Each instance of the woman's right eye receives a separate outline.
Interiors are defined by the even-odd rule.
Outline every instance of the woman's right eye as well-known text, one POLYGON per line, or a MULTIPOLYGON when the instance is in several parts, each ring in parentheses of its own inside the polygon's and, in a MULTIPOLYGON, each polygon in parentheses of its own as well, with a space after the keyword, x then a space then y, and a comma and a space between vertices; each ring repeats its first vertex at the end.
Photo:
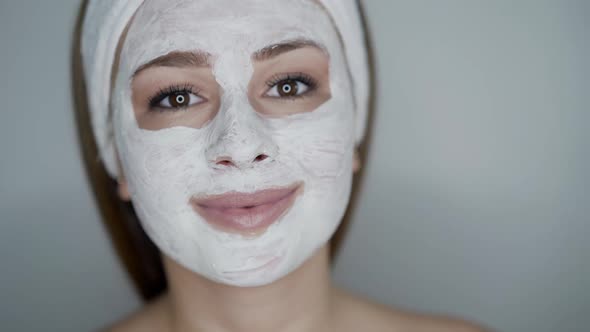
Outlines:
POLYGON ((188 91, 179 91, 177 92, 169 93, 157 102, 154 106, 159 107, 165 109, 177 109, 186 108, 195 105, 204 101, 204 99, 188 91))
POLYGON ((148 100, 149 109, 156 111, 172 111, 189 108, 190 107, 202 103, 206 101, 205 97, 201 97, 199 91, 193 86, 189 84, 185 84, 181 85, 175 85, 162 89, 148 100))

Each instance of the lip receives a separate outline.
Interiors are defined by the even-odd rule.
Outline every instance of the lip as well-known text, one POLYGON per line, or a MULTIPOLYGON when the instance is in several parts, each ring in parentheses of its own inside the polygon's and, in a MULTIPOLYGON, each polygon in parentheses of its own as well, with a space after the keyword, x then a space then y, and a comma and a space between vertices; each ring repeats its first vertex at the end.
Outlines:
POLYGON ((256 235, 263 232, 272 224, 283 216, 292 206, 303 187, 301 183, 296 183, 287 187, 266 189, 252 193, 229 192, 220 195, 192 197, 189 202, 195 212, 201 216, 212 226, 222 231, 232 233, 236 233, 248 235, 256 235))

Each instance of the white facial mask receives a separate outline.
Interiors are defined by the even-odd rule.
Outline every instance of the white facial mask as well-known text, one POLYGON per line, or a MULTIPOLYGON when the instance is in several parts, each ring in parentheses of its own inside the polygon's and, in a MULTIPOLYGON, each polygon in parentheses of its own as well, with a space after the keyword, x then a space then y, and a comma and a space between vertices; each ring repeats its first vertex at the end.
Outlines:
POLYGON ((207 1, 185 0, 146 0, 133 19, 121 52, 120 63, 113 94, 114 128, 117 147, 134 206, 144 229, 161 251, 185 267, 214 281, 237 286, 257 286, 271 283, 297 268, 328 241, 340 222, 348 202, 351 187, 354 140, 354 101, 344 56, 337 33, 328 15, 312 0, 225 0, 207 1), (198 129, 180 126, 152 131, 139 128, 134 114, 131 97, 132 74, 143 64, 174 51, 202 50, 212 55, 215 78, 223 91, 219 111, 209 123, 198 129), (248 87, 253 71, 252 54, 267 46, 295 39, 308 39, 324 46, 330 57, 330 78, 331 98, 314 111, 276 118, 261 117, 248 102, 248 87), (192 196, 240 192, 249 193, 265 189, 288 186, 297 182, 303 182, 303 191, 289 211, 258 237, 249 237, 223 232, 214 228, 192 209, 188 202, 192 196), (239 167, 220 170, 212 166, 210 160, 230 156, 239 167), (270 157, 266 160, 255 163, 251 161, 261 153, 270 157))

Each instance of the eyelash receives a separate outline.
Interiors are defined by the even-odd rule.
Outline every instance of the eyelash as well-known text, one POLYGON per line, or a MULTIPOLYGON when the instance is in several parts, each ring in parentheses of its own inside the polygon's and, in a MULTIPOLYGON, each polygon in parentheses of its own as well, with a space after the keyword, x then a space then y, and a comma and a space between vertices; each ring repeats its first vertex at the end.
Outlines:
POLYGON ((195 88, 192 84, 186 83, 184 84, 174 85, 164 88, 160 90, 153 96, 148 99, 148 104, 151 110, 168 110, 159 106, 159 105, 164 99, 169 97, 174 94, 183 93, 193 94, 199 96, 200 91, 195 88))
POLYGON ((298 81, 303 83, 308 86, 308 90, 305 92, 299 95, 288 97, 272 97, 270 98, 285 99, 294 99, 306 97, 312 93, 317 89, 318 85, 317 81, 309 75, 299 72, 301 73, 278 74, 270 78, 266 83, 267 87, 269 89, 282 82, 287 81, 298 81))
MULTIPOLYGON (((308 85, 308 90, 304 93, 299 95, 288 97, 280 97, 280 99, 293 99, 302 98, 314 92, 318 86, 317 81, 307 74, 301 73, 293 73, 289 74, 279 74, 272 77, 265 83, 269 89, 282 82, 287 81, 298 81, 308 85)), ((187 94, 193 94, 199 96, 199 92, 192 84, 186 83, 184 84, 174 85, 161 89, 153 96, 148 99, 148 104, 151 110, 166 110, 159 106, 159 105, 164 99, 170 97, 171 95, 180 93, 187 94)), ((275 99, 279 97, 271 97, 275 99)))

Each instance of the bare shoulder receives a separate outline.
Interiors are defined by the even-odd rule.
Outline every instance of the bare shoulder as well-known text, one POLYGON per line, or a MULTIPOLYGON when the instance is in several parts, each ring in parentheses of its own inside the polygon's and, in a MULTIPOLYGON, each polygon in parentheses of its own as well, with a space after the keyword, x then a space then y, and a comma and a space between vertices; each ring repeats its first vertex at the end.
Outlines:
POLYGON ((105 328, 102 332, 159 332, 168 330, 167 305, 165 297, 159 297, 136 312, 109 327, 105 328))
POLYGON ((476 324, 460 319, 448 317, 416 313, 397 309, 373 302, 367 300, 344 291, 338 291, 339 323, 338 331, 397 331, 420 332, 490 332, 490 330, 476 324))

